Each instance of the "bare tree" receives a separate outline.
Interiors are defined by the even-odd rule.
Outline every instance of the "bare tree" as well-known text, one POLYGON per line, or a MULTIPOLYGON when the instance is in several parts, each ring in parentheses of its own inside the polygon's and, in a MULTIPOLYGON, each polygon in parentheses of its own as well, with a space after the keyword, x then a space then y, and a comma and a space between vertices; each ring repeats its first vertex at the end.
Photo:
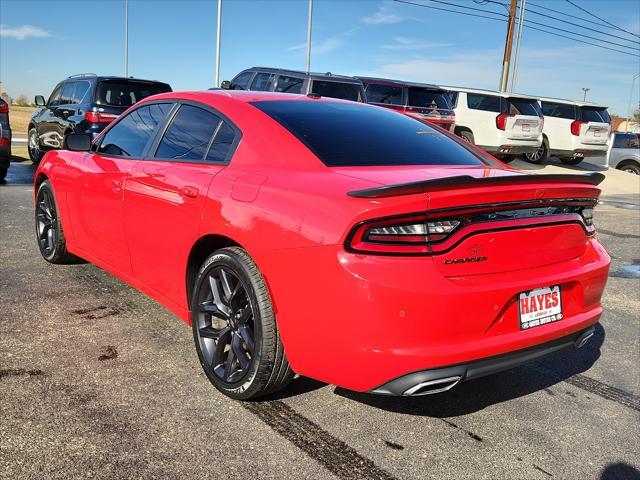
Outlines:
POLYGON ((30 104, 25 94, 21 95, 15 100, 15 104, 19 106, 29 106, 30 104))

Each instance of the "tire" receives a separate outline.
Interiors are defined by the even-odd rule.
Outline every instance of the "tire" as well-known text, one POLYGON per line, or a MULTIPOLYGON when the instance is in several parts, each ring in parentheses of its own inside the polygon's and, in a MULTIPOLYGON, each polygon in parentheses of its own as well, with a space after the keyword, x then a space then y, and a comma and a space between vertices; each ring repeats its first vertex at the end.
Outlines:
POLYGON ((39 187, 36 196, 35 224, 36 230, 36 238, 40 252, 43 258, 50 263, 57 264, 61 264, 68 263, 76 258, 67 252, 64 232, 60 221, 58 207, 53 189, 49 181, 45 179, 39 187))
POLYGON ((540 148, 536 152, 530 153, 525 154, 525 158, 529 163, 536 164, 544 164, 548 161, 549 153, 548 144, 546 138, 543 138, 540 148))
POLYGON ((560 157, 561 162, 567 165, 577 165, 583 161, 585 159, 582 157, 560 157))
POLYGON ((474 135, 470 131, 466 130, 461 130, 459 133, 460 138, 470 143, 475 145, 474 135))
POLYGON ((616 168, 625 172, 630 173, 637 175, 640 175, 640 164, 633 162, 626 162, 628 163, 623 163, 617 166, 616 168))
POLYGON ((35 128, 31 128, 28 133, 28 150, 29 156, 34 165, 38 165, 42 159, 44 154, 40 147, 37 132, 35 128))
POLYGON ((194 339, 199 360, 209 380, 222 393, 236 400, 246 400, 273 393, 285 387, 295 377, 286 357, 277 326, 270 295, 263 278, 257 267, 246 251, 238 247, 227 247, 219 250, 209 256, 198 271, 192 297, 191 316, 194 339))
POLYGON ((0 182, 4 182, 8 172, 8 167, 2 166, 0 168, 0 182))

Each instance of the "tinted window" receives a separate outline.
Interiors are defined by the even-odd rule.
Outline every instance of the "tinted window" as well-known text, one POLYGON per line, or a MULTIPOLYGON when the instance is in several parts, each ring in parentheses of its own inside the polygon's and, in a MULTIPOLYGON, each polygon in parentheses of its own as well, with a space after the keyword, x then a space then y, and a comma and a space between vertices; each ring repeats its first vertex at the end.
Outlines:
POLYGON ((483 95, 477 94, 467 93, 467 102, 468 108, 478 110, 488 111, 500 113, 501 111, 501 97, 489 95, 483 95))
POLYGON ((542 111, 537 101, 532 99, 531 100, 525 99, 512 98, 508 100, 509 104, 509 112, 507 113, 534 116, 542 116, 542 111))
POLYGON ((437 108, 444 109, 450 109, 451 106, 448 95, 443 91, 429 89, 417 87, 410 87, 408 91, 409 91, 408 105, 415 107, 437 108))
POLYGON ((323 163, 328 166, 428 165, 483 165, 482 161, 461 144, 426 124, 392 110, 351 103, 312 101, 263 101, 252 104, 280 123, 316 154, 323 163))
POLYGON ((59 101, 62 88, 62 85, 56 88, 52 93, 47 103, 48 106, 54 106, 59 104, 59 101))
POLYGON ((457 106, 458 99, 459 95, 459 92, 455 91, 449 91, 448 94, 450 101, 450 102, 453 107, 457 106))
POLYGON ((62 92, 60 100, 60 104, 70 104, 72 103, 73 95, 73 91, 74 93, 76 83, 74 82, 69 82, 64 85, 62 92))
POLYGON ((569 119, 574 120, 576 119, 575 106, 568 104, 542 102, 542 109, 543 115, 551 117, 569 119))
POLYGON ((124 156, 129 157, 141 157, 149 140, 150 140, 159 124, 164 120, 171 108, 171 104, 155 104, 138 108, 125 116, 112 127, 105 135, 98 148, 98 152, 110 155, 124 156))
POLYGON ((247 90, 249 82, 254 72, 244 72, 239 74, 236 78, 232 80, 230 89, 235 90, 247 90))
POLYGON ((342 99, 356 101, 360 101, 360 84, 343 83, 332 81, 313 80, 311 92, 322 96, 342 99))
POLYGON ((143 99, 152 95, 171 91, 170 87, 165 84, 157 84, 137 82, 115 81, 103 81, 98 85, 97 92, 97 104, 121 107, 128 107, 143 99))
POLYGON ((640 144, 638 136, 635 134, 615 134, 614 139, 613 148, 636 148, 634 149, 640 148, 640 144))
POLYGON ((165 133, 155 154, 156 158, 183 160, 202 161, 214 133, 220 122, 220 118, 212 113, 200 108, 188 105, 182 105, 165 133))
POLYGON ((72 100, 74 104, 78 104, 82 101, 90 86, 90 83, 85 81, 76 82, 76 87, 74 91, 73 98, 72 100))
POLYGON ((389 85, 373 84, 368 84, 365 88, 366 96, 368 102, 375 103, 387 104, 402 105, 402 87, 389 85))
POLYGON ((276 92, 298 94, 302 92, 303 79, 289 76, 282 75, 278 77, 275 89, 276 92))
POLYGON ((610 123, 611 120, 607 111, 605 108, 581 107, 580 110, 580 120, 588 122, 599 122, 610 123))
POLYGON ((251 85, 251 90, 260 91, 268 91, 271 89, 273 74, 267 73, 257 73, 254 78, 251 85))
POLYGON ((235 137, 235 131, 230 126, 223 122, 217 132, 213 142, 206 158, 208 161, 221 163, 227 161, 229 153, 235 137))

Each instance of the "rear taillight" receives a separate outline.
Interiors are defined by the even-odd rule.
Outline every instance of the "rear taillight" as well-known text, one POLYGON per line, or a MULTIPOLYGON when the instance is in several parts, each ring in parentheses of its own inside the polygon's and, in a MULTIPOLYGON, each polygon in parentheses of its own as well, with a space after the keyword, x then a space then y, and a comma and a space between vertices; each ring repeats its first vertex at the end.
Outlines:
POLYGON ((114 114, 107 113, 96 111, 88 111, 85 115, 85 120, 91 123, 109 123, 115 120, 118 116, 114 114))
POLYGON ((570 129, 572 135, 576 136, 580 136, 580 132, 582 124, 583 125, 587 123, 577 120, 576 120, 571 123, 570 129))
POLYGON ((0 146, 4 147, 9 145, 10 143, 9 138, 5 137, 0 137, 0 146))
POLYGON ((4 103, 4 102, 0 104, 0 113, 9 113, 9 110, 8 103, 4 103))
POLYGON ((503 130, 503 132, 506 128, 506 125, 507 119, 514 116, 513 114, 501 114, 496 117, 496 126, 499 130, 503 130))
POLYGON ((455 219, 429 220, 423 215, 405 217, 367 222, 356 227, 349 237, 347 244, 351 251, 378 253, 427 253, 429 244, 441 241, 450 235, 461 225, 461 221, 455 219))

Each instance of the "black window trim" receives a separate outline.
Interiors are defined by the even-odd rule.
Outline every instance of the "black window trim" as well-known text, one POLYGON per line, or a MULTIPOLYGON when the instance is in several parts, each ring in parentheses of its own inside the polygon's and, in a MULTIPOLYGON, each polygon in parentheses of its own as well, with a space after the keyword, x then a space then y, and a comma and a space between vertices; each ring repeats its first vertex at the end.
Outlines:
MULTIPOLYGON (((188 100, 175 100, 173 109, 169 113, 164 123, 160 125, 154 139, 145 151, 145 160, 154 161, 180 163, 185 163, 199 165, 205 164, 210 165, 227 165, 231 162, 242 137, 242 131, 224 114, 218 110, 208 105, 199 102, 188 100), (206 160, 213 143, 222 125, 220 123, 212 135, 202 160, 164 158, 156 157, 155 155, 166 132, 172 123, 179 110, 182 105, 187 105, 202 109, 217 116, 233 130, 235 135, 224 160, 220 162, 216 161, 206 160)), ((167 103, 159 101, 150 104, 161 103, 167 103)))

